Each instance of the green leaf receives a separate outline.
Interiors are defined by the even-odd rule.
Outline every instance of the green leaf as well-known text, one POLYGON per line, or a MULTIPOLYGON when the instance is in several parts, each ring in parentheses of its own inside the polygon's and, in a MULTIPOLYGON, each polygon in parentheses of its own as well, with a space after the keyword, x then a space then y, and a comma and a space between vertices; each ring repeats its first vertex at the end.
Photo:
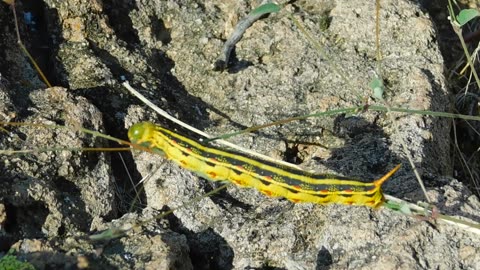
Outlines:
POLYGON ((280 11, 280 6, 274 3, 269 3, 262 5, 254 9, 249 15, 262 15, 270 13, 272 13, 280 11))
POLYGON ((401 212, 405 214, 410 215, 412 214, 410 207, 409 208, 408 204, 401 204, 400 211, 401 212))
POLYGON ((123 230, 115 228, 110 228, 112 229, 108 229, 100 233, 93 235, 89 236, 90 240, 96 241, 100 241, 101 240, 105 241, 117 238, 123 236, 125 232, 123 230))
POLYGON ((463 9, 465 10, 461 10, 459 14, 456 18, 461 27, 470 21, 474 18, 480 16, 480 12, 478 10, 474 9, 463 9))
POLYGON ((11 248, 11 250, 9 250, 7 254, 0 258, 0 269, 5 269, 7 270, 12 269, 18 270, 16 269, 27 270, 35 270, 34 266, 28 262, 24 262, 20 260, 14 255, 13 256, 14 252, 11 248))
POLYGON ((383 98, 384 88, 383 83, 377 76, 370 81, 369 86, 373 91, 373 96, 374 98, 382 100, 383 98))

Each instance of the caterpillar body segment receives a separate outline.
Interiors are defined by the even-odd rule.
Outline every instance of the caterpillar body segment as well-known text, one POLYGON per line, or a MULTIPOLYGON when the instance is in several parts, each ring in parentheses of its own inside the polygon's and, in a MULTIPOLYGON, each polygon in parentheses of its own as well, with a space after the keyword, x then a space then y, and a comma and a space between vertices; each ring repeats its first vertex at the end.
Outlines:
POLYGON ((212 181, 230 181, 241 187, 251 187, 256 189, 268 196, 286 198, 293 202, 308 202, 321 204, 334 203, 361 205, 377 207, 385 200, 380 186, 399 169, 401 165, 398 165, 384 176, 378 180, 368 183, 358 181, 345 177, 328 174, 316 174, 249 157, 245 155, 209 146, 188 138, 162 127, 149 122, 142 122, 134 125, 129 129, 128 136, 131 142, 146 147, 151 148, 153 152, 163 153, 166 158, 173 161, 182 167, 193 172, 202 177, 212 181))

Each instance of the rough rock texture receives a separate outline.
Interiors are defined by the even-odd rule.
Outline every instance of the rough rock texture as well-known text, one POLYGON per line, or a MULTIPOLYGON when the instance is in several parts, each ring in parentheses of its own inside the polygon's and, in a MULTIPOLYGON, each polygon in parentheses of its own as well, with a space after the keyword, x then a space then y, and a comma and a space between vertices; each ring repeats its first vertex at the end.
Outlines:
MULTIPOLYGON (((214 196, 191 202, 219 185, 201 179, 156 155, 145 153, 123 154, 127 164, 125 169, 117 155, 75 151, 74 147, 109 147, 108 141, 80 132, 81 126, 126 139, 126 129, 140 120, 152 120, 171 128, 178 128, 157 116, 125 91, 119 81, 122 76, 154 102, 182 120, 213 134, 219 134, 292 116, 373 103, 368 85, 376 72, 386 83, 385 99, 391 106, 424 110, 449 111, 450 101, 443 76, 443 61, 436 42, 436 33, 427 14, 412 1, 383 1, 380 14, 382 62, 376 62, 374 1, 315 0, 293 1, 280 11, 254 23, 237 45, 231 67, 223 73, 212 69, 226 39, 238 21, 257 5, 257 1, 89 0, 44 0, 17 4, 18 13, 33 12, 33 23, 21 20, 20 32, 55 87, 46 88, 17 46, 11 12, 5 5, 0 11, 0 19, 4 28, 1 46, 4 56, 0 61, 0 120, 67 125, 67 130, 35 126, 5 127, 10 133, 0 131, 0 150, 29 149, 52 150, 15 155, 0 154, 1 203, 0 238, 2 252, 12 246, 39 269, 65 267, 172 269, 245 269, 275 267, 283 269, 431 269, 480 268, 480 243, 478 236, 451 226, 433 224, 384 209, 331 205, 293 204, 285 200, 264 197, 258 191, 231 186, 214 196), (90 233, 154 218, 158 210, 176 209, 162 221, 151 221, 108 244, 85 240, 90 233), (324 53, 320 54, 289 18, 290 13, 309 31, 324 53), (134 193, 131 181, 137 182, 144 177, 143 188, 134 193)), ((396 121, 382 112, 367 111, 354 115, 314 118, 265 129, 253 134, 231 138, 235 143, 276 158, 297 162, 309 169, 347 175, 369 181, 382 175, 399 162, 405 165, 385 186, 386 193, 411 201, 424 200, 401 147, 403 140, 425 180, 430 197, 442 212, 479 221, 480 202, 460 182, 451 178, 449 125, 447 120, 419 115, 391 114, 396 121)))

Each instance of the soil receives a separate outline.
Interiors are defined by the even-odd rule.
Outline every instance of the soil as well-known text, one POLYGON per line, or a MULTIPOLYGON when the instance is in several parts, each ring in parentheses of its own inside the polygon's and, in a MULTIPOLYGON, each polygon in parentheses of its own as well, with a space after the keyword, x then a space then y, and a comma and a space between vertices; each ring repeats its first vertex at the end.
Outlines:
MULTIPOLYGON (((200 178, 157 155, 144 152, 122 152, 80 151, 80 148, 119 147, 116 143, 81 132, 82 127, 127 140, 127 128, 140 121, 151 121, 188 135, 193 135, 157 115, 128 92, 121 84, 125 80, 156 104, 177 118, 211 134, 221 134, 290 117, 336 109, 377 104, 368 85, 375 76, 381 77, 386 86, 383 98, 395 108, 451 112, 454 105, 454 94, 448 89, 445 68, 454 60, 444 49, 451 34, 446 27, 446 10, 439 9, 440 3, 420 3, 404 0, 381 0, 380 21, 381 61, 377 61, 375 1, 321 0, 289 1, 276 13, 263 17, 252 25, 236 45, 227 69, 216 72, 214 65, 237 22, 259 5, 261 1, 131 0, 46 0, 16 2, 20 36, 53 87, 47 86, 18 46, 12 9, 3 2, 0 11, 0 21, 3 27, 1 46, 4 55, 0 60, 0 121, 30 123, 37 125, 4 126, 0 133, 0 150, 31 150, 21 154, 0 154, 0 253, 13 249, 17 258, 41 269, 348 269, 480 269, 480 237, 453 225, 419 219, 383 208, 376 210, 361 206, 294 204, 284 199, 267 197, 253 189, 243 189, 233 185, 210 197, 200 197, 220 185, 200 178), (89 237, 113 228, 132 228, 123 236, 107 241, 94 241, 89 237), (310 41, 292 20, 292 15, 314 38, 310 41), (175 212, 160 219, 155 217, 167 209, 175 212), (51 128, 55 124, 68 128, 51 128)), ((455 179, 452 152, 452 120, 418 114, 386 113, 367 109, 359 113, 310 118, 231 138, 234 143, 272 157, 295 163, 309 170, 345 175, 366 181, 379 178, 400 162, 404 166, 383 187, 385 193, 412 202, 425 200, 402 145, 406 144, 434 205, 443 213, 476 222, 480 221, 480 203, 467 184, 455 179)))

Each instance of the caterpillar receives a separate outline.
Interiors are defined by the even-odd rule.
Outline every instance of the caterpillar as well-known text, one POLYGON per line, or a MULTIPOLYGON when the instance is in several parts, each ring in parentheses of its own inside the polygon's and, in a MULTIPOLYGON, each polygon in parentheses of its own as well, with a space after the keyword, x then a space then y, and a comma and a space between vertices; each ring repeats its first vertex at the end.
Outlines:
POLYGON ((188 138, 150 122, 142 122, 133 125, 128 132, 129 140, 133 143, 150 149, 154 152, 162 154, 182 167, 195 173, 199 176, 212 181, 232 182, 239 186, 255 188, 264 194, 271 197, 283 197, 293 202, 308 202, 320 204, 337 203, 351 205, 363 205, 378 208, 385 201, 381 186, 388 179, 400 168, 400 164, 379 179, 369 183, 360 182, 347 177, 338 176, 330 174, 317 174, 285 166, 246 156, 246 155, 213 147, 188 138))

